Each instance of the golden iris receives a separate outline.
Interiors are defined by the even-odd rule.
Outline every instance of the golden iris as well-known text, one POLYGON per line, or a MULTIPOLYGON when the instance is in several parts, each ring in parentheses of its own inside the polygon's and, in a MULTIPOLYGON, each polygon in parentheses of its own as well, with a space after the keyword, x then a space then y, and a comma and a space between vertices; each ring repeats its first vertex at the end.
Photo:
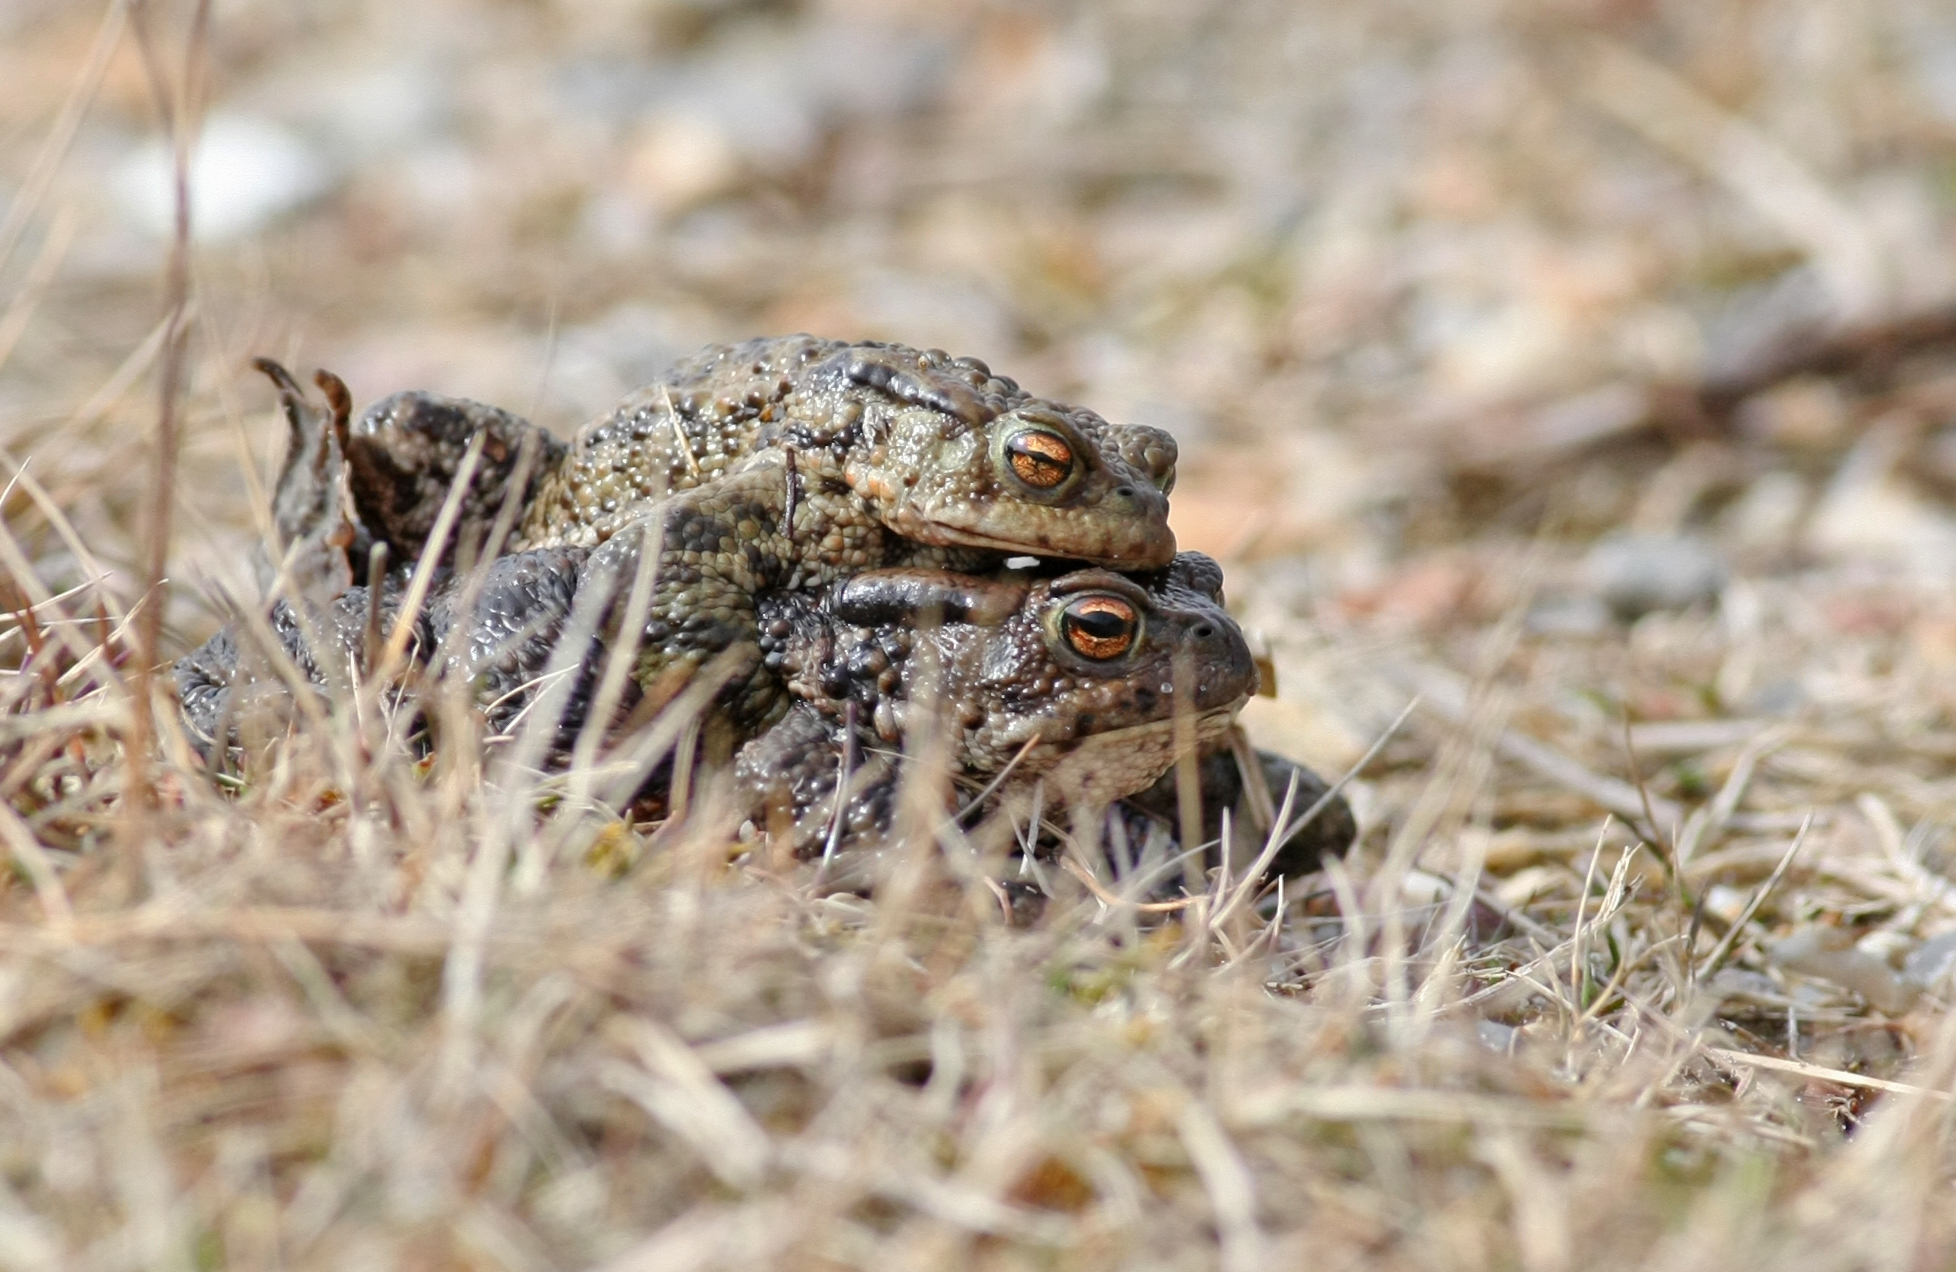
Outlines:
POLYGON ((1097 661, 1105 661, 1120 657, 1132 648, 1138 630, 1139 620, 1134 608, 1126 601, 1114 596, 1090 596, 1075 601, 1063 611, 1060 624, 1062 635, 1069 647, 1081 656, 1097 661))
POLYGON ((1016 477, 1030 487, 1046 490, 1059 486, 1071 475, 1075 461, 1074 450, 1066 439, 1055 433, 1039 430, 1025 430, 1011 436, 1004 444, 1006 459, 1016 477))

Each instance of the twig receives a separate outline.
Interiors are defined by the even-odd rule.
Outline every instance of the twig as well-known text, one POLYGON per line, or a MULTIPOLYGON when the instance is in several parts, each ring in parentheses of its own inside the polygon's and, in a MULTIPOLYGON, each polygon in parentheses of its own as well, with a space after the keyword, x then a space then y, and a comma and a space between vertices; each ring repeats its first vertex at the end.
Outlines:
POLYGON ((1177 1121, 1177 1133, 1209 1197, 1221 1247, 1220 1261, 1223 1272, 1259 1272, 1268 1265, 1267 1238, 1257 1223, 1255 1178, 1207 1104, 1192 1098, 1184 1104, 1177 1121))
POLYGON ((1064 870, 1082 882, 1098 900, 1111 907, 1130 907, 1142 913, 1174 913, 1201 903, 1208 898, 1200 896, 1192 896, 1166 902, 1134 902, 1109 891, 1089 871, 1069 856, 1062 856, 1059 863, 1064 870))
POLYGON ((1226 735, 1243 784, 1245 800, 1255 833, 1267 836, 1278 820, 1277 811, 1262 767, 1246 731, 1240 723, 1233 723, 1226 735))
POLYGON ((383 595, 388 569, 389 548, 385 542, 376 542, 369 550, 367 581, 368 592, 365 605, 361 643, 362 657, 368 676, 372 676, 382 662, 383 638, 381 616, 383 595))
MULTIPOLYGON (((1627 711, 1622 718, 1624 748, 1632 783, 1638 794, 1645 818, 1645 823, 1654 834, 1661 834, 1661 829, 1653 809, 1648 785, 1643 775, 1627 711)), ((1661 862, 1676 863, 1679 826, 1673 821, 1670 834, 1662 837, 1662 841, 1654 840, 1647 841, 1661 862), (1664 850, 1667 844, 1669 848, 1668 855, 1664 850)), ((1674 869, 1679 899, 1683 898, 1681 869, 1674 869)))
POLYGON ((857 720, 857 703, 852 697, 845 704, 842 740, 838 761, 838 771, 829 826, 815 879, 818 889, 831 867, 840 844, 846 807, 850 792, 851 776, 854 765, 855 735, 857 720))
POLYGON ((1610 818, 1606 815, 1585 873, 1582 887, 1578 894, 1578 902, 1571 938, 1571 989, 1576 1009, 1582 1009, 1581 995, 1583 980, 1584 941, 1585 933, 1584 922, 1587 898, 1593 883, 1594 873, 1609 832, 1610 818))
POLYGON ((669 387, 661 383, 660 388, 662 401, 668 422, 673 431, 676 444, 686 464, 690 476, 697 481, 703 472, 691 445, 690 438, 677 414, 671 398, 669 387))
MULTIPOLYGON (((954 824, 960 821, 998 790, 1007 778, 1042 739, 1036 734, 1028 739, 990 782, 960 808, 951 820, 954 824)), ((852 713, 855 705, 851 701, 849 708, 852 713)), ((853 726, 853 715, 850 722, 853 726)))
MULTIPOLYGON (((140 869, 142 835, 139 812, 155 797, 149 786, 149 750, 154 733, 153 673, 159 657, 164 610, 163 595, 170 540, 180 427, 179 410, 187 369, 189 323, 191 218, 189 161, 196 121, 195 91, 209 34, 210 0, 197 0, 181 74, 173 89, 158 60, 155 44, 139 20, 136 24, 139 50, 158 114, 173 151, 173 232, 165 276, 166 329, 159 380, 159 400, 150 485, 144 519, 144 591, 150 602, 141 612, 136 629, 135 705, 131 734, 126 744, 130 817, 123 834, 124 862, 133 884, 140 869)), ((141 19, 148 6, 137 3, 131 17, 141 19)))
POLYGON ((1945 1103, 1956 1098, 1950 1093, 1929 1088, 1811 1064, 1804 1062, 1720 1048, 1705 1048, 1701 1054, 1718 1064, 1743 1066, 1793 1074, 1815 1080, 1902 1095, 1914 1095, 1945 1103))
POLYGON ((0 368, 5 365, 57 274, 75 235, 78 221, 71 208, 60 209, 45 236, 41 249, 30 266, 4 316, 0 316, 0 368))
POLYGON ((796 516, 800 487, 795 448, 785 445, 782 449, 785 486, 785 504, 780 533, 790 542, 794 541, 796 516))
MULTIPOLYGON (((651 607, 663 541, 663 523, 657 518, 646 518, 635 525, 641 539, 623 614, 617 625, 617 638, 608 641, 599 681, 573 743, 568 770, 571 776, 569 797, 574 806, 582 806, 589 798, 594 767, 600 745, 611 734, 613 717, 633 680, 647 617, 651 607)), ((512 484, 512 503, 520 503, 520 487, 512 484)), ((629 526, 619 533, 630 534, 635 528, 629 526)), ((618 580, 609 581, 614 589, 618 580)))
MULTIPOLYGON (((1791 844, 1766 880, 1756 891, 1694 976, 1694 980, 1704 980, 1713 976, 1729 955, 1745 927, 1784 876, 1802 846, 1812 824, 1814 813, 1810 810, 1791 844)), ((1686 958, 1691 955, 1687 947, 1686 958)))
POLYGON ((1708 835, 1717 834, 1729 824, 1751 781, 1761 759, 1784 744, 1792 735, 1792 730, 1783 726, 1759 730, 1745 743, 1727 779, 1710 803, 1692 813, 1678 837, 1675 853, 1680 870, 1694 857, 1708 835))

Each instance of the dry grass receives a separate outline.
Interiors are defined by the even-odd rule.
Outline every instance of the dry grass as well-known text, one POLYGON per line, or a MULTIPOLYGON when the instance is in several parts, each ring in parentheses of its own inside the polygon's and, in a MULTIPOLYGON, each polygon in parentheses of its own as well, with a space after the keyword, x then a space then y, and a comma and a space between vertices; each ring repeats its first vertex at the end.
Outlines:
POLYGON ((1873 323, 1950 300, 1956 30, 1931 3, 1176 5, 1139 1, 1059 13, 969 5, 217 5, 201 82, 192 3, 0 10, 0 424, 9 473, 0 546, 0 838, 14 866, 0 889, 0 1268, 1427 1267, 1939 1268, 1956 1260, 1948 1121, 1956 1053, 1939 939, 1956 930, 1956 526, 1955 341, 1886 344, 1721 398, 1673 386, 1736 383, 1797 323, 1873 323), (154 700, 154 737, 137 706, 147 614, 167 654, 206 635, 225 595, 249 599, 273 427, 247 356, 333 366, 365 400, 408 384, 479 395, 567 426, 694 343, 797 326, 942 344, 1183 439, 1182 537, 1226 557, 1237 609, 1270 644, 1283 694, 1248 713, 1259 740, 1340 772, 1419 701, 1354 784, 1366 833, 1349 860, 1257 909, 1144 911, 1060 871, 1039 924, 1010 928, 968 842, 918 833, 870 900, 818 897, 805 874, 744 856, 707 799, 682 826, 636 831, 592 798, 596 772, 543 777, 459 738, 417 765, 371 693, 329 703, 214 783, 154 700), (169 322, 168 238, 146 239, 115 173, 186 85, 218 111, 283 122, 326 170, 311 203, 183 255, 189 326, 169 322), (1723 568, 1691 602, 1624 622, 1604 608, 1593 545, 1623 532, 1688 538, 1723 568), (155 459, 159 394, 182 428, 173 502, 155 459), (174 561, 167 601, 142 584, 155 559, 174 561))

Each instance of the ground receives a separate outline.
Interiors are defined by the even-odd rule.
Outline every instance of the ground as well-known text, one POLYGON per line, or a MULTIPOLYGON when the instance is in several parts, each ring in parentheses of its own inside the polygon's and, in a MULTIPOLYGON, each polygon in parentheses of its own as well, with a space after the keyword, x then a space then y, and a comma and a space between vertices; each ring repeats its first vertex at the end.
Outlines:
POLYGON ((1928 0, 1564 0, 1273 4, 683 3, 212 4, 90 5, 22 0, 0 10, 0 458, 7 466, 0 786, 0 1267, 1422 1267, 1946 1267, 1948 1262, 1956 852, 1956 19, 1928 0), (1268 650, 1278 690, 1246 713, 1256 739, 1342 776, 1366 829, 1347 862, 1253 906, 1226 879, 1180 910, 1145 910, 1056 870, 1045 917, 1015 929, 957 838, 920 829, 872 901, 821 897, 782 863, 741 857, 707 802, 682 832, 638 830, 608 814, 609 771, 535 779, 476 757, 462 728, 427 766, 404 757, 370 699, 304 721, 241 778, 214 784, 143 691, 145 659, 175 656, 257 595, 252 559, 281 431, 252 355, 338 372, 361 403, 409 386, 487 398, 565 431, 699 343, 797 329, 939 346, 1182 441, 1177 532, 1225 562, 1233 608, 1268 650), (197 124, 190 243, 175 244, 169 119, 197 124), (171 499, 158 501, 158 439, 176 432, 171 499))

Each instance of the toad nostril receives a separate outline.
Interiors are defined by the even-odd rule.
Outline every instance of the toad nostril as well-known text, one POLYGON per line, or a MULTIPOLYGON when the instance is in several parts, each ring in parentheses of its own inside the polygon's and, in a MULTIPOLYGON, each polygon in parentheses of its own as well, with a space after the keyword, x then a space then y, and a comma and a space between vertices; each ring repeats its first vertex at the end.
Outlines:
POLYGON ((1134 488, 1130 486, 1122 486, 1115 489, 1114 493, 1117 497, 1130 498, 1135 494, 1134 488))
POLYGON ((1197 625, 1193 630, 1193 633, 1196 638, 1205 640, 1210 638, 1215 634, 1215 630, 1213 626, 1207 623, 1197 625))

